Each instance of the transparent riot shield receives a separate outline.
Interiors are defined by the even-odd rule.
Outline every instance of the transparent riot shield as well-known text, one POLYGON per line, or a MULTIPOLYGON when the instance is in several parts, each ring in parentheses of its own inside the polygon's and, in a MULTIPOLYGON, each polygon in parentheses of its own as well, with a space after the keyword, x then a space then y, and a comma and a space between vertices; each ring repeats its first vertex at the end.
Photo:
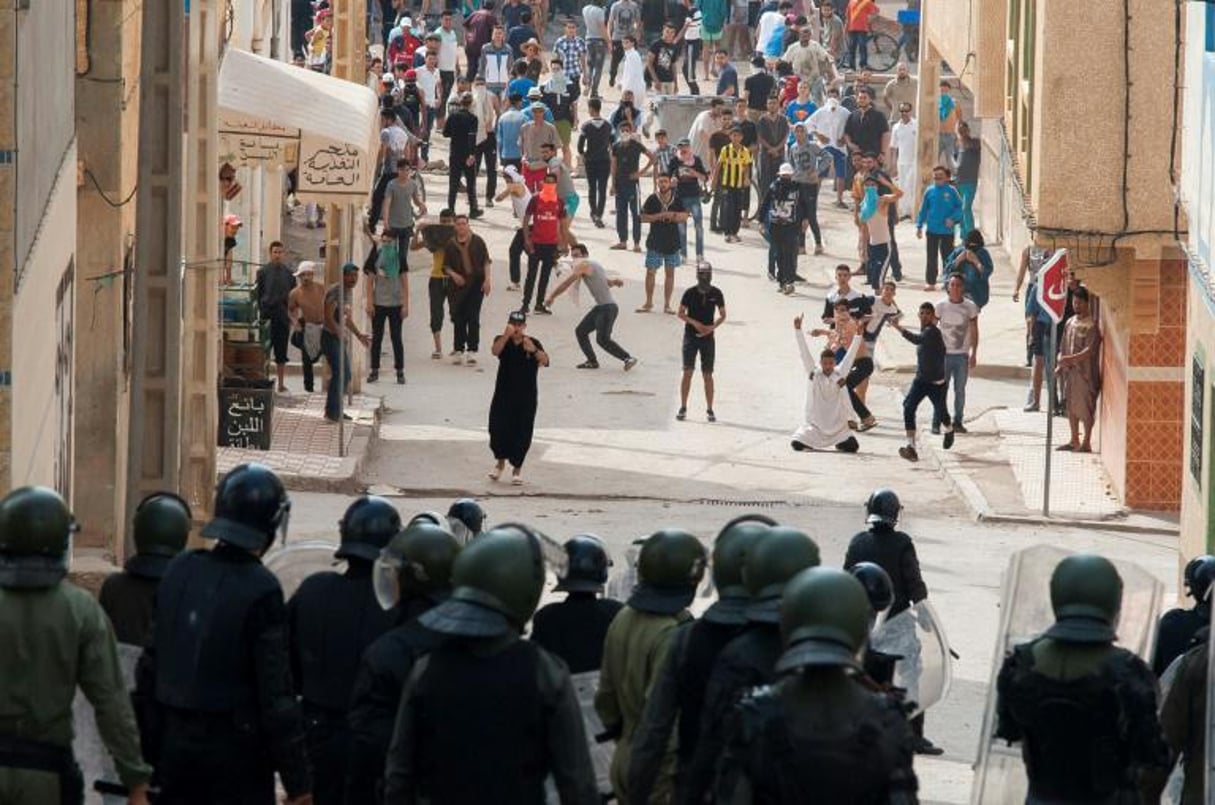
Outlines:
MULTIPOLYGON (((92 792, 92 785, 99 780, 119 784, 119 778, 111 757, 97 729, 93 707, 78 689, 72 705, 74 735, 72 748, 85 780, 86 801, 109 803, 126 802, 126 797, 100 796, 92 792)), ((124 682, 128 691, 133 691, 136 665, 143 650, 141 646, 118 643, 118 657, 124 682)))
POLYGON ((939 617, 930 603, 924 600, 883 622, 872 635, 870 643, 874 650, 899 657, 895 667, 893 685, 906 691, 907 701, 916 704, 912 715, 918 715, 944 699, 952 683, 952 654, 939 617))
MULTIPOLYGON (((1004 578, 1001 605, 1001 623, 993 658, 971 798, 972 805, 1020 805, 1025 802, 1028 786, 1019 745, 1011 745, 994 737, 996 726, 996 681, 1006 655, 1016 646, 1036 637, 1055 622, 1050 604, 1049 583, 1055 566, 1073 552, 1053 546, 1039 545, 1012 554, 1004 578)), ((1117 625, 1117 644, 1147 660, 1152 648, 1163 595, 1163 584, 1139 565, 1112 559, 1122 579, 1123 591, 1120 619, 1117 625)))
MULTIPOLYGON (((598 789, 604 801, 613 794, 610 778, 610 769, 615 747, 615 741, 597 742, 595 737, 606 731, 593 704, 598 689, 600 674, 598 670, 571 675, 571 680, 583 719, 587 742, 598 789)), ((546 801, 552 805, 557 805, 560 801, 551 777, 546 782, 546 801)))
POLYGON ((337 547, 334 543, 321 540, 308 540, 293 543, 268 553, 263 560, 263 564, 278 578, 283 590, 284 598, 289 599, 307 577, 315 573, 325 571, 344 572, 346 562, 333 558, 337 547))
POLYGON ((627 601, 638 582, 637 567, 640 551, 640 546, 636 541, 626 549, 624 559, 613 563, 613 569, 605 588, 605 597, 619 601, 627 601))

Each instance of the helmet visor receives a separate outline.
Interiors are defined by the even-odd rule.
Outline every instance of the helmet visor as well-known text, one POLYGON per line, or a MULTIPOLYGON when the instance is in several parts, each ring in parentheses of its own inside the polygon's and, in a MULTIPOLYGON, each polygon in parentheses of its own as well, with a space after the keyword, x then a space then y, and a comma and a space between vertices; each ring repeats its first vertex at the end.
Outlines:
POLYGON ((447 518, 450 529, 458 544, 462 547, 467 546, 476 535, 462 520, 454 517, 447 518))
POLYGON ((377 601, 383 610, 387 611, 393 609, 400 600, 399 563, 391 559, 387 559, 382 556, 373 563, 372 577, 374 593, 377 601))

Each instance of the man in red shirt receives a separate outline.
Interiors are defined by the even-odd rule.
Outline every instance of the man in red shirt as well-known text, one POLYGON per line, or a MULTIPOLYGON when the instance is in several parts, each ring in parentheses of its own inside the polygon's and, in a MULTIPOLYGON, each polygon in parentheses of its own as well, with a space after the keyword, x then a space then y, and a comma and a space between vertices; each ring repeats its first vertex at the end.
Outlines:
POLYGON ((846 10, 845 21, 847 36, 847 65, 853 69, 869 69, 867 47, 873 17, 879 13, 875 0, 849 0, 846 10))
POLYGON ((564 244, 562 220, 567 214, 566 203, 557 195, 557 178, 555 174, 547 173, 539 190, 529 203, 523 220, 524 247, 529 256, 521 309, 525 314, 529 309, 536 278, 536 269, 540 267, 540 277, 535 314, 551 314, 550 310, 544 303, 551 271, 556 261, 559 246, 564 244))

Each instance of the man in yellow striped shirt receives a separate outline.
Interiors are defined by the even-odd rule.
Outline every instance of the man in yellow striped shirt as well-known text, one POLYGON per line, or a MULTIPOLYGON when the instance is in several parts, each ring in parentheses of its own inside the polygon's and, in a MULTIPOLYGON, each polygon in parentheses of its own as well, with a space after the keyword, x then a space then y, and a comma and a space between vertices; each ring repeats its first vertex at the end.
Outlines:
POLYGON ((716 161, 710 186, 715 187, 723 194, 721 209, 721 226, 727 243, 735 243, 740 241, 738 234, 740 227, 746 192, 749 187, 753 157, 749 149, 741 143, 743 138, 741 129, 736 126, 730 130, 730 143, 723 147, 716 161))

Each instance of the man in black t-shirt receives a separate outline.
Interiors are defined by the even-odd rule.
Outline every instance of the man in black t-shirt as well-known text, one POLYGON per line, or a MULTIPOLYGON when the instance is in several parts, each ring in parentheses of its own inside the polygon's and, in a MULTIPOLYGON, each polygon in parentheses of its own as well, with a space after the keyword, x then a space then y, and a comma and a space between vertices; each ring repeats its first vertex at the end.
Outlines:
POLYGON ((680 47, 675 40, 678 32, 671 23, 667 22, 663 26, 661 39, 655 42, 650 46, 647 58, 647 72, 651 80, 653 92, 660 95, 674 95, 676 91, 676 82, 675 73, 680 47))
POLYGON ((714 387, 713 372, 715 360, 715 331, 726 319, 726 307, 723 293, 711 283, 712 269, 708 263, 700 263, 696 269, 697 285, 685 291, 681 299, 678 318, 685 323, 682 348, 683 368, 681 383, 681 404, 676 418, 681 421, 686 419, 687 402, 697 355, 700 359, 706 399, 706 417, 709 422, 716 422, 713 406, 714 387))
MULTIPOLYGON (((722 149, 731 142, 730 132, 733 127, 734 121, 732 110, 727 107, 721 110, 720 117, 721 128, 710 135, 709 140, 709 174, 713 175, 716 163, 722 149)), ((724 194, 720 192, 717 187, 709 188, 713 193, 710 215, 710 232, 721 234, 720 218, 721 200, 724 194)))
POLYGON ((646 300, 637 312, 649 312, 652 308, 656 272, 661 267, 665 269, 664 288, 664 313, 671 314, 675 312, 670 306, 674 288, 674 270, 681 263, 680 248, 680 224, 686 225, 688 215, 672 186, 671 175, 663 174, 657 178, 657 191, 648 197, 641 210, 641 221, 651 224, 646 243, 645 267, 647 271, 645 283, 646 300))
POLYGON ((639 179, 642 172, 650 170, 651 160, 645 147, 635 138, 632 123, 623 120, 618 126, 619 140, 612 145, 610 153, 610 176, 608 193, 615 196, 616 224, 618 243, 609 248, 613 250, 627 250, 630 215, 632 219, 632 238, 635 252, 640 252, 641 224, 639 205, 639 179), (647 159, 643 168, 640 163, 643 156, 647 159))
POLYGON ((747 103, 748 117, 753 121, 765 112, 768 98, 776 91, 776 79, 765 68, 764 58, 756 56, 751 62, 756 71, 744 80, 744 92, 747 103))
MULTIPOLYGON (((676 194, 694 224, 696 239, 696 264, 702 262, 704 257, 704 235, 702 205, 701 200, 702 184, 708 180, 709 173, 700 158, 694 155, 689 138, 682 138, 677 145, 676 155, 669 166, 670 175, 676 184, 676 194)), ((682 259, 687 260, 687 221, 680 224, 680 251, 682 259)))

